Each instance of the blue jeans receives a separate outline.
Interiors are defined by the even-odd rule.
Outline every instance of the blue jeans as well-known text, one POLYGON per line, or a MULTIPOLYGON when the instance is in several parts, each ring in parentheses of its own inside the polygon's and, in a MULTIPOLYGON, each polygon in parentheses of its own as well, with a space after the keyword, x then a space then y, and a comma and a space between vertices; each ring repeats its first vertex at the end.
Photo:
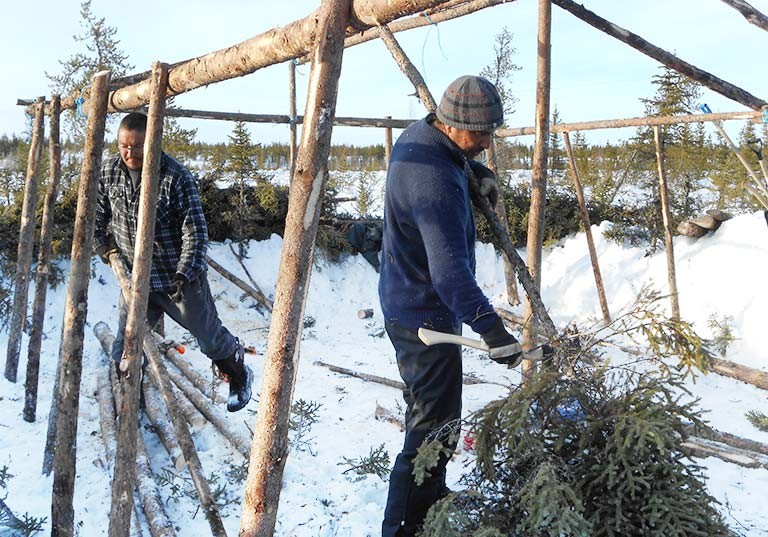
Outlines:
POLYGON ((456 446, 456 439, 449 438, 449 426, 457 423, 461 415, 462 375, 461 350, 458 345, 444 344, 428 347, 420 341, 415 330, 410 330, 387 321, 384 326, 395 348, 397 361, 401 376, 406 386, 403 396, 407 406, 405 418, 406 431, 403 450, 396 458, 389 482, 389 491, 382 529, 382 537, 413 537, 423 522, 429 508, 447 493, 445 481, 446 467, 449 458, 443 455, 439 459, 437 467, 430 470, 431 475, 418 487, 414 481, 413 472, 413 460, 422 442, 438 437, 452 452, 456 446))
MULTIPOLYGON (((202 274, 184 287, 182 301, 174 302, 166 292, 154 291, 149 293, 147 312, 147 323, 153 328, 163 313, 168 314, 173 320, 186 329, 197 339, 202 353, 214 361, 223 360, 234 354, 237 348, 236 338, 224 327, 219 318, 208 284, 206 275, 202 274)), ((112 350, 112 358, 117 364, 121 360, 124 344, 124 334, 127 318, 127 305, 121 293, 119 301, 119 323, 112 350)))

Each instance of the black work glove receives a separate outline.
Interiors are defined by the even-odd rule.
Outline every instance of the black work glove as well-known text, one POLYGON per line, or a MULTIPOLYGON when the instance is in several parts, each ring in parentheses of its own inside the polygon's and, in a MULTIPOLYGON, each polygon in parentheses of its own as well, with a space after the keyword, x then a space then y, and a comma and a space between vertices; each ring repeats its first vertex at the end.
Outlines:
POLYGON ((105 264, 110 265, 110 257, 115 254, 119 252, 116 244, 113 238, 109 237, 107 245, 100 245, 95 248, 95 252, 105 264))
POLYGON ((520 364, 523 358, 522 350, 516 338, 507 331, 501 319, 498 317, 493 326, 488 330, 481 334, 482 339, 488 346, 491 359, 498 363, 509 365, 515 367, 520 364))
POLYGON ((185 288, 189 282, 188 278, 181 273, 177 273, 174 277, 172 282, 173 286, 173 290, 170 294, 170 298, 177 303, 183 301, 184 291, 185 288))
MULTIPOLYGON (((470 161, 470 166, 476 177, 477 177, 481 195, 487 198, 492 208, 495 208, 499 198, 499 188, 496 176, 493 171, 476 161, 470 161)), ((475 203, 479 205, 476 200, 475 203)))

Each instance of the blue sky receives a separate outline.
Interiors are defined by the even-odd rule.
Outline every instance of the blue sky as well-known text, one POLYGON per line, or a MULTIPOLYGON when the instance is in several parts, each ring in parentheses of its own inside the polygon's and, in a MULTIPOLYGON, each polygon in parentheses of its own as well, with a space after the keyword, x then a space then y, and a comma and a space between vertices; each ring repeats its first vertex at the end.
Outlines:
MULTIPOLYGON (((93 12, 118 29, 117 36, 137 71, 146 70, 154 60, 174 62, 215 51, 310 14, 320 3, 315 1, 181 0, 115 2, 92 0, 93 12)), ((690 62, 759 96, 768 99, 768 72, 765 67, 768 33, 749 24, 740 14, 719 0, 581 0, 587 8, 690 62)), ((644 112, 639 98, 652 96, 651 76, 659 72, 658 63, 553 6, 552 106, 558 109, 562 121, 580 121, 638 116, 644 112)), ((463 74, 478 73, 492 59, 494 38, 505 26, 514 34, 515 62, 523 68, 514 75, 513 91, 519 100, 516 113, 507 118, 508 127, 533 125, 535 88, 537 0, 519 0, 434 26, 396 34, 404 49, 424 76, 437 100, 449 81, 463 74)), ((22 133, 27 123, 22 109, 15 105, 16 99, 51 93, 44 72, 59 72, 58 62, 81 50, 71 36, 80 33, 79 1, 41 0, 32 11, 28 4, 17 2, 4 6, 4 22, 0 43, 6 80, 0 87, 0 134, 22 133)), ((375 41, 346 50, 336 115, 372 117, 420 118, 424 112, 406 78, 402 75, 382 43, 375 41)), ((187 108, 269 114, 288 113, 288 66, 284 64, 263 69, 248 76, 202 88, 176 98, 176 105, 187 108)), ((232 130, 232 122, 181 120, 185 128, 197 128, 200 140, 223 141, 232 130)), ((333 142, 359 144, 382 143, 384 134, 378 129, 336 128, 333 142)), ((285 142, 288 138, 287 126, 250 125, 254 142, 285 142)), ((745 108, 705 89, 703 100, 715 111, 739 111, 745 108)), ((601 131, 588 135, 593 141, 618 140, 632 135, 631 130, 601 131)), ((298 67, 299 109, 303 108, 309 65, 298 67)), ((768 0, 750 0, 754 7, 768 14, 768 0)), ((741 125, 729 124, 735 132, 741 125)))

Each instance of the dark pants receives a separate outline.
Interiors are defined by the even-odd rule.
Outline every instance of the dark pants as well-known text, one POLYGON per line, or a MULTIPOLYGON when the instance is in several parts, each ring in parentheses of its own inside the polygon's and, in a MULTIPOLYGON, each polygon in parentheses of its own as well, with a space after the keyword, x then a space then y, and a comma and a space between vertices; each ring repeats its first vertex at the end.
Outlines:
MULTIPOLYGON (((195 280, 188 283, 183 292, 183 299, 178 303, 173 301, 167 292, 150 291, 147 312, 147 319, 149 326, 153 327, 163 313, 168 314, 173 320, 186 329, 197 339, 202 352, 214 361, 226 359, 236 351, 237 345, 236 338, 221 324, 208 284, 206 275, 203 274, 195 280)), ((119 301, 119 324, 112 350, 112 357, 118 364, 122 356, 124 344, 124 334, 127 317, 127 305, 121 293, 119 301)))
POLYGON ((407 405, 405 419, 406 429, 403 450, 397 457, 390 476, 388 497, 382 529, 382 537, 409 537, 415 535, 430 507, 446 494, 445 476, 448 457, 441 456, 436 468, 430 469, 431 477, 426 478, 421 487, 415 484, 413 476, 413 460, 420 445, 427 439, 431 440, 441 431, 438 437, 452 452, 456 445, 456 439, 448 439, 449 425, 456 425, 461 413, 462 375, 461 350, 458 345, 444 344, 427 347, 418 339, 417 332, 387 321, 385 326, 390 339, 394 345, 400 374, 406 386, 404 398, 407 405))

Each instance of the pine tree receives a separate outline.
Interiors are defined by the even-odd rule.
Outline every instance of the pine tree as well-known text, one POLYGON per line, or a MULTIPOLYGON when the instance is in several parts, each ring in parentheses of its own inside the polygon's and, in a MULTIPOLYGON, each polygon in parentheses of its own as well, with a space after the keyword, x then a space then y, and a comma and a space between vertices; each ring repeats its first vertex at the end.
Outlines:
POLYGON ((521 67, 513 62, 512 58, 517 52, 516 48, 512 45, 514 35, 505 27, 495 36, 494 51, 494 56, 490 64, 481 70, 480 75, 493 83, 499 92, 503 105, 504 112, 507 117, 515 112, 514 106, 519 100, 512 94, 511 87, 512 76, 514 72, 521 70, 521 67))
POLYGON ((197 133, 197 129, 182 129, 176 118, 166 116, 164 119, 163 138, 163 150, 180 161, 185 162, 192 160, 197 156, 194 144, 197 133))

